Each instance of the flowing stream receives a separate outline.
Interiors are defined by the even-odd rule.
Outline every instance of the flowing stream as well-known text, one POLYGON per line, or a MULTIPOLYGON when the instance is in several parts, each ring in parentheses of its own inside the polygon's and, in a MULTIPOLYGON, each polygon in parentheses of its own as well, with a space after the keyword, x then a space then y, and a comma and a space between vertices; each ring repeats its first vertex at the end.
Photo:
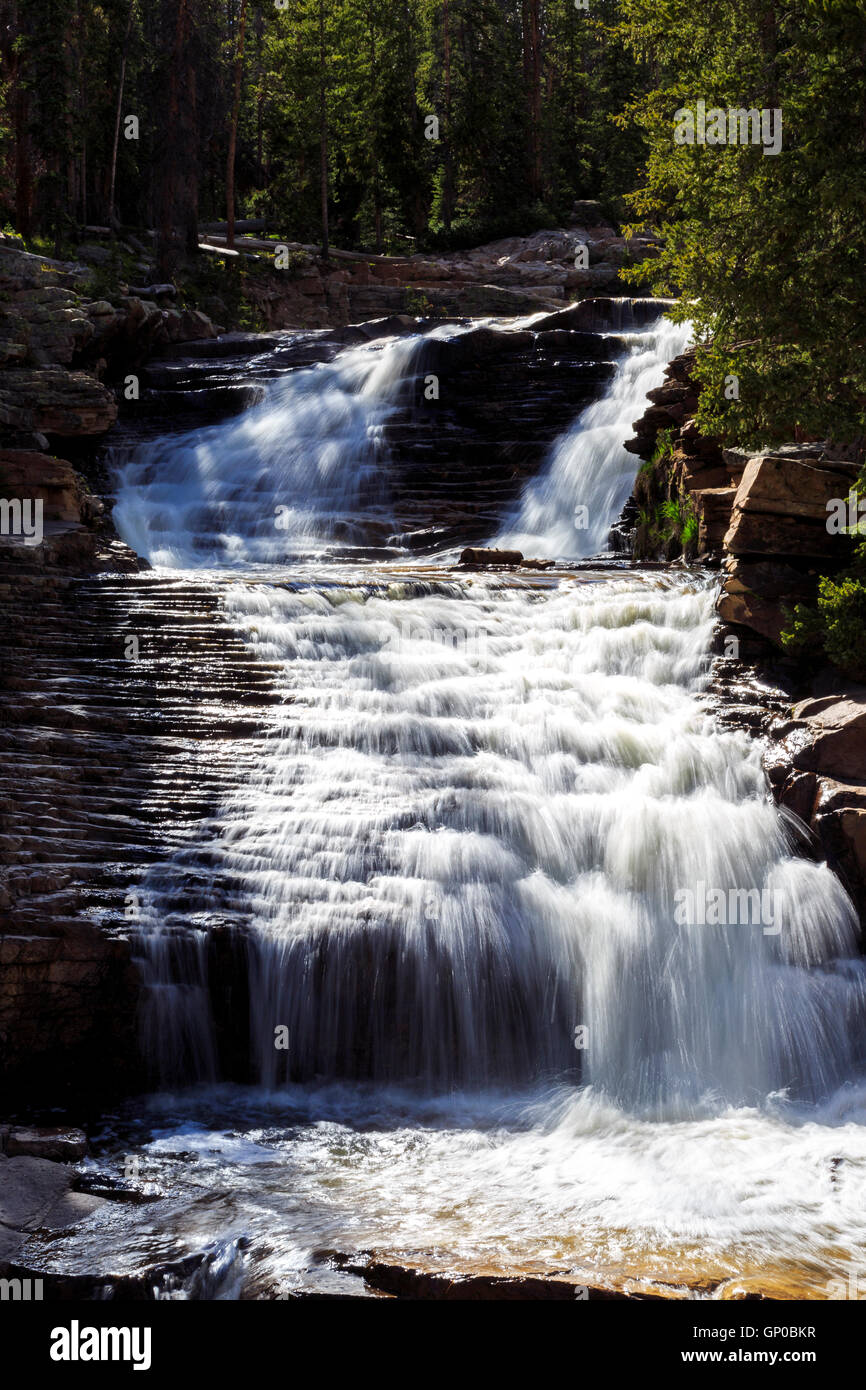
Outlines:
MULTIPOLYGON (((166 1296, 239 1296, 351 1285, 315 1252, 373 1250, 397 1263, 507 1272, 569 1270, 588 1278, 709 1290, 753 1286, 824 1297, 830 1279, 855 1268, 866 1231, 866 1096, 862 1068, 866 982, 851 903, 830 870, 797 857, 766 791, 757 743, 716 727, 704 695, 715 592, 703 575, 564 567, 547 576, 458 574, 441 561, 348 564, 338 548, 390 533, 386 423, 401 381, 418 366, 419 338, 347 350, 332 363, 285 376, 239 419, 142 446, 123 466, 116 515, 123 537, 158 565, 206 570, 220 590, 226 618, 276 671, 283 698, 252 770, 184 848, 140 884, 139 944, 149 981, 144 1040, 157 1082, 149 1108, 93 1166, 122 1175, 130 1151, 151 1203, 92 1221, 64 1257, 118 1271, 216 1242, 222 1276, 206 1290, 168 1289, 166 1296), (215 920, 244 936, 253 1084, 229 1086, 220 1075, 205 942, 215 920), (192 909, 182 888, 204 882, 192 909)), ((664 321, 634 336, 605 397, 582 413, 504 523, 498 542, 569 560, 598 554, 630 490, 636 465, 621 444, 686 333, 664 321)))

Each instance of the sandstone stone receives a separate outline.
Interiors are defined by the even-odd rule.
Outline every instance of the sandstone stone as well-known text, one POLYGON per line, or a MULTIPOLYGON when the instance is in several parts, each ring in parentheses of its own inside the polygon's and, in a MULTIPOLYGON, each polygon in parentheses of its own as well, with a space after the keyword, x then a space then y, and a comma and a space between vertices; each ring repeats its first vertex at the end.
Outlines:
POLYGON ((793 719, 806 723, 809 741, 796 755, 795 765, 804 770, 814 771, 840 781, 866 782, 866 692, 824 698, 817 701, 807 700, 794 707, 793 719))
POLYGON ((807 517, 826 525, 828 513, 826 504, 834 499, 846 499, 852 482, 848 473, 819 466, 814 462, 781 453, 750 458, 745 468, 738 490, 736 504, 740 511, 807 517))
POLYGON ((117 419, 117 405, 111 392, 92 377, 83 372, 67 372, 57 367, 38 370, 17 369, 5 372, 0 380, 0 422, 18 429, 64 436, 103 434, 117 419))
POLYGON ((767 560, 749 560, 736 556, 728 556, 725 562, 726 577, 725 588, 729 593, 750 591, 770 600, 786 599, 792 601, 806 597, 814 588, 814 576, 781 561, 767 560))
POLYGON ((721 595, 717 603, 717 612, 725 622, 750 628, 777 645, 784 626, 781 610, 778 605, 751 592, 743 590, 729 592, 725 590, 721 595))
POLYGON ((786 777, 780 791, 778 799, 780 804, 788 808, 807 826, 811 825, 814 812, 819 781, 815 774, 793 772, 786 777))
POLYGON ((699 520, 699 535, 698 539, 699 551, 717 549, 723 540, 729 524, 732 505, 735 493, 733 489, 728 487, 714 488, 697 488, 692 493, 692 498, 699 520))
POLYGON ((82 489, 77 476, 68 462, 39 453, 15 450, 0 450, 0 495, 6 498, 27 498, 43 500, 43 518, 45 522, 67 522, 77 524, 81 523, 82 489))
MULTIPOLYGON (((743 510, 735 503, 729 529, 724 538, 724 547, 733 554, 765 554, 822 558, 841 557, 839 536, 830 534, 823 522, 798 515, 794 516, 743 510)), ((742 492, 742 483, 736 496, 742 492)))

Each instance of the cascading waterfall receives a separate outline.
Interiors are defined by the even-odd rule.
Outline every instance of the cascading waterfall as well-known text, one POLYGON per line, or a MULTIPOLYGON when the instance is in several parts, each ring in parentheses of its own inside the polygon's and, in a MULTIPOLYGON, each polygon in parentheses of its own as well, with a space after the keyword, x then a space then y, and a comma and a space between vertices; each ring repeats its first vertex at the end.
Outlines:
POLYGON ((855 921, 845 894, 828 870, 792 857, 777 812, 765 802, 758 749, 741 736, 718 734, 696 697, 713 619, 713 590, 629 579, 603 585, 570 583, 548 592, 478 585, 462 600, 442 589, 418 596, 410 585, 329 595, 234 585, 226 609, 241 631, 256 629, 261 651, 284 662, 292 702, 263 759, 254 786, 240 790, 220 867, 249 886, 253 924, 251 984, 260 1075, 269 1083, 316 1074, 434 1082, 511 1082, 578 1067, 574 1028, 587 1026, 583 1076, 627 1104, 690 1107, 711 1091, 740 1103, 782 1088, 814 1097, 840 1082, 855 1064, 850 1040, 865 1000, 863 975, 839 963, 856 955, 855 921), (736 926, 675 922, 677 894, 702 882, 722 892, 753 888, 766 894, 774 919, 736 926), (288 1054, 274 1051, 274 1028, 283 1023, 294 1041, 288 1054))
MULTIPOLYGON (((185 926, 172 901, 178 879, 209 880, 191 929, 205 940, 210 912, 240 922, 247 942, 253 1071, 272 1093, 229 1102, 235 1128, 249 1105, 253 1166, 277 1107, 289 1104, 293 1127, 279 1146, 301 1208, 262 1178, 263 1207, 310 1232, 301 1246, 348 1240, 449 1248, 499 1260, 574 1256, 575 1228, 595 1269, 668 1246, 698 1263, 709 1250, 712 1211, 719 1266, 740 1271, 762 1251, 828 1268, 827 1250, 859 1240, 864 1223, 833 1173, 866 1173, 861 1088, 866 988, 852 905, 828 867, 797 859, 765 790, 759 746, 742 734, 719 731, 704 701, 715 590, 695 576, 573 574, 541 579, 420 575, 406 566, 235 574, 220 581, 227 620, 277 669, 285 700, 253 768, 199 838, 143 882, 142 946, 151 960, 151 1037, 168 1039, 167 1081, 216 1079, 215 1040, 201 1013, 208 971, 200 945, 178 950, 185 926), (761 1152, 786 1172, 787 1200, 800 1212, 796 1236, 779 1224, 779 1199, 766 1194, 761 1152)), ((286 496, 299 554, 334 535, 331 521, 363 505, 358 483, 375 467, 378 430, 391 388, 416 350, 408 340, 379 353, 348 351, 329 369, 274 387, 268 402, 237 421, 145 449, 127 468, 118 516, 126 537, 160 563, 255 562, 285 556, 264 516, 286 496)), ((579 556, 601 547, 633 480, 635 463, 619 446, 667 361, 685 346, 687 331, 662 323, 635 341, 605 399, 581 415, 499 539, 546 554, 579 556), (572 513, 581 498, 590 511, 590 530, 576 532, 572 513)), ((182 1116, 152 1151, 224 1144, 207 1118, 182 1116)), ((297 1270, 307 1258, 287 1236, 276 1265, 297 1270)))
POLYGON ((578 558, 598 555, 607 548, 608 535, 632 491, 637 460, 622 447, 632 432, 632 422, 643 410, 647 392, 657 385, 665 365, 685 349, 690 340, 691 325, 673 324, 663 317, 652 329, 636 335, 605 397, 583 411, 570 431, 557 441, 542 473, 528 485, 513 515, 509 518, 495 544, 541 557, 578 558))
MULTIPOLYGON (((267 386, 264 400, 235 419, 139 446, 129 461, 119 461, 115 523, 131 545, 157 565, 187 567, 273 563, 325 552, 335 544, 363 546, 388 536, 387 449, 382 429, 427 338, 412 335, 345 351, 333 362, 291 373, 267 386)), ((427 336, 454 335, 461 330, 450 325, 427 336)))

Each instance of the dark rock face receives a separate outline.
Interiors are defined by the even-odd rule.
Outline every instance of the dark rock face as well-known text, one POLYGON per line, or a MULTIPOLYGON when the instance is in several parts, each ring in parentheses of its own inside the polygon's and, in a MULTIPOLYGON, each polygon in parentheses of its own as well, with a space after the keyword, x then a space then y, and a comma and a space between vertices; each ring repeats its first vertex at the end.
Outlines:
MULTIPOLYGON (((147 574, 77 579, 45 569, 30 574, 15 567, 0 576, 0 613, 7 649, 2 676, 3 712, 0 734, 0 1082, 7 1105, 103 1104, 112 1093, 133 1091, 144 1084, 137 1039, 141 983, 135 948, 135 888, 147 866, 171 852, 191 822, 198 822, 237 778, 273 695, 270 668, 256 660, 220 616, 218 596, 205 585, 185 584, 147 574), (137 638, 137 653, 129 649, 130 634, 137 638)), ((221 987, 220 961, 231 971, 230 946, 216 947, 215 995, 221 987)))
POLYGON ((132 571, 146 565, 117 539, 101 498, 91 493, 85 482, 67 461, 26 450, 0 450, 0 495, 5 507, 0 523, 0 574, 7 565, 12 573, 62 570, 68 573, 89 573, 96 569, 132 571))
POLYGON ((61 1162, 76 1162, 87 1154, 87 1141, 84 1130, 58 1127, 11 1126, 0 1126, 0 1149, 7 1157, 24 1156, 40 1158, 61 1162))

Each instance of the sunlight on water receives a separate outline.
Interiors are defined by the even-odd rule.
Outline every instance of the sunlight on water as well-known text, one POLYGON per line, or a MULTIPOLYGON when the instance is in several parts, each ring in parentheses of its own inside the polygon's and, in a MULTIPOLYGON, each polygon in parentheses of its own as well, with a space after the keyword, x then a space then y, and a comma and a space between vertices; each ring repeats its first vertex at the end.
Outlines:
MULTIPOLYGON (((847 1269, 863 1241, 866 1158, 862 1038, 866 989, 853 906, 828 868, 795 857, 768 796, 757 742, 717 728, 703 699, 716 591, 699 575, 579 574, 541 580, 324 566, 214 575, 228 621, 274 670, 284 701, 259 744, 254 770, 178 853, 144 878, 139 943, 150 985, 144 1037, 154 1072, 178 1092, 155 1100, 138 1143, 157 1204, 125 1216, 124 1242, 97 1223, 75 1239, 122 1263, 221 1242, 213 1263, 234 1297, 239 1259, 259 1289, 324 1286, 316 1249, 372 1249, 476 1267, 562 1269, 690 1283, 765 1276, 824 1298, 830 1274, 847 1269), (251 1065, 260 1087, 183 1087, 219 1080, 206 945, 208 921, 228 922, 247 935, 251 1065), (735 920, 677 906, 711 889, 726 903, 771 903, 772 915, 735 920)), ((159 563, 249 565, 308 553, 387 508, 376 488, 383 422, 417 347, 409 338, 288 377, 243 418, 144 447, 124 469, 118 515, 125 537, 159 563), (273 508, 285 501, 291 521, 275 540, 273 508)), ((637 338, 608 391, 559 442, 498 541, 550 556, 598 552, 630 489, 637 463, 620 445, 688 331, 662 323, 637 338), (589 529, 575 530, 577 504, 588 506, 589 529)))
POLYGON ((646 409, 646 393, 659 384, 664 365, 684 350, 691 338, 691 325, 674 325, 663 318, 654 329, 637 334, 605 397, 582 412, 572 428, 555 443, 544 471, 527 486, 513 515, 508 519, 494 544, 540 557, 571 558, 594 556, 606 550, 609 531, 631 494, 638 462, 637 458, 622 446, 633 433, 633 423, 646 409))

